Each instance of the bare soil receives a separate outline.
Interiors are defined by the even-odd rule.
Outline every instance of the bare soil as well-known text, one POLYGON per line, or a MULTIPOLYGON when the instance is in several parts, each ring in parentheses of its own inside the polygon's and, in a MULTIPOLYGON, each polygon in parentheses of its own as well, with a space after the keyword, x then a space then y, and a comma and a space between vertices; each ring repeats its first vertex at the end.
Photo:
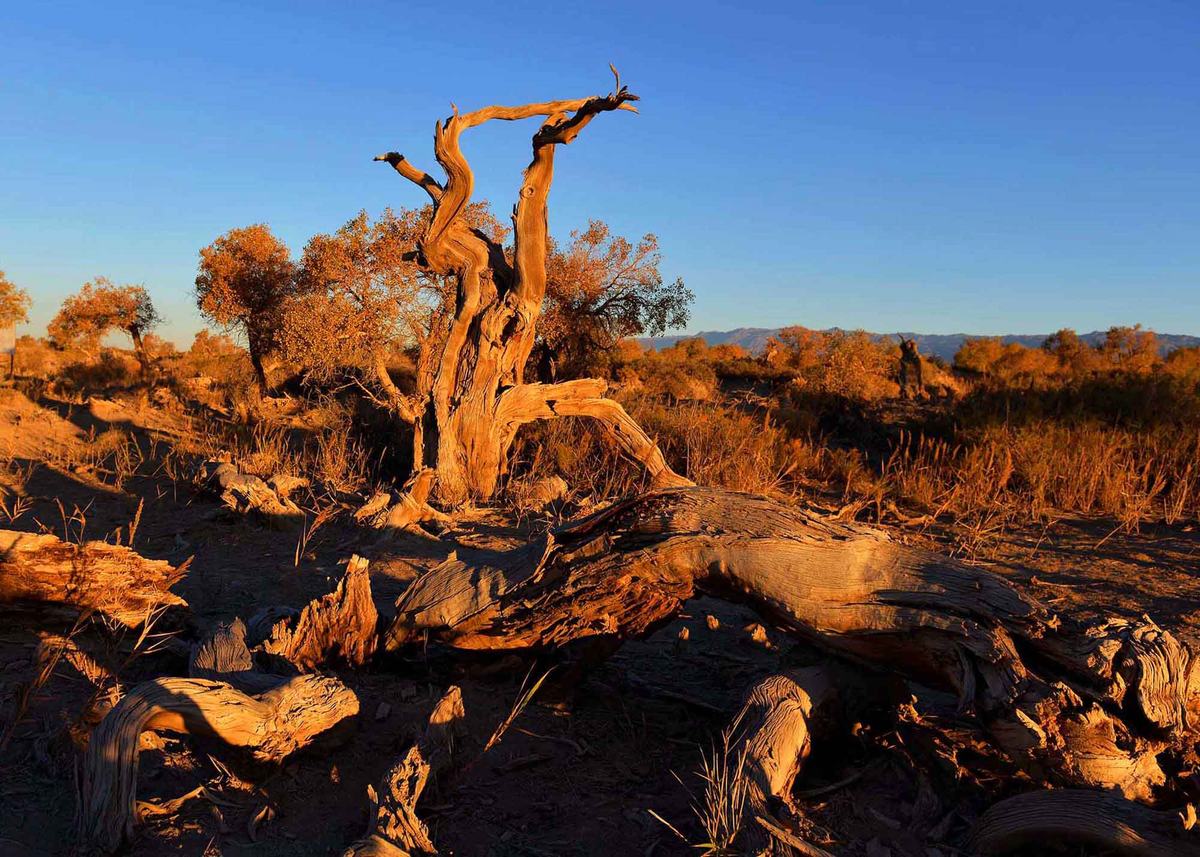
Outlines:
MULTIPOLYGON (((766 626, 766 641, 752 630, 762 620, 747 608, 701 597, 680 618, 643 640, 626 644, 569 688, 549 684, 491 752, 473 755, 426 794, 420 810, 443 854, 500 857, 555 855, 662 855, 698 853, 650 812, 674 825, 692 844, 706 841, 691 807, 704 790, 696 772, 752 683, 784 665, 814 662, 820 655, 766 626)), ((188 480, 154 473, 156 459, 189 428, 180 415, 100 400, 74 405, 6 392, 0 402, 0 441, 7 498, 25 497, 29 508, 4 527, 64 534, 78 508, 93 539, 127 527, 144 502, 133 546, 142 554, 177 563, 194 556, 188 575, 175 589, 191 605, 191 615, 171 628, 184 638, 267 605, 299 606, 332 589, 347 558, 354 552, 371 559, 372 591, 385 614, 412 578, 464 545, 492 547, 522 543, 546 521, 484 509, 442 538, 382 537, 342 514, 320 529, 297 564, 298 526, 278 528, 230 512, 188 480), (147 460, 118 490, 110 474, 69 465, 71 448, 114 428, 129 431, 147 460)), ((171 814, 145 818, 131 855, 335 855, 365 830, 368 789, 418 735, 432 706, 449 684, 461 685, 470 722, 485 735, 508 714, 524 680, 556 665, 544 657, 454 655, 432 646, 402 658, 380 658, 372 667, 338 674, 361 698, 360 722, 353 733, 294 757, 282 770, 258 771, 201 740, 145 735, 139 778, 139 799, 160 804, 204 784, 209 791, 171 814)), ((942 756, 941 734, 968 735, 972 726, 956 718, 952 699, 915 687, 913 709, 898 722, 863 723, 846 744, 819 749, 799 785, 805 815, 796 821, 812 841, 843 855, 954 855, 970 824, 989 803, 1006 794, 984 743, 961 739, 978 752, 957 762, 973 772, 964 778, 942 756)), ((989 564, 1056 608, 1085 615, 1150 616, 1194 645, 1200 645, 1200 532, 1193 526, 1145 527, 1138 533, 1113 532, 1112 521, 1063 518, 1051 525, 1008 532, 991 547, 989 564)), ((70 845, 81 716, 93 694, 93 683, 65 658, 27 705, 0 760, 0 856, 65 854, 70 845)), ((7 618, 0 628, 0 708, 6 724, 38 671, 38 642, 53 629, 31 614, 7 618)), ((119 676, 124 687, 152 675, 183 674, 182 658, 163 652, 134 659, 119 676)), ((128 649, 131 642, 88 626, 75 639, 100 659, 128 649)), ((954 535, 950 529, 897 530, 896 537, 946 547, 954 535)))

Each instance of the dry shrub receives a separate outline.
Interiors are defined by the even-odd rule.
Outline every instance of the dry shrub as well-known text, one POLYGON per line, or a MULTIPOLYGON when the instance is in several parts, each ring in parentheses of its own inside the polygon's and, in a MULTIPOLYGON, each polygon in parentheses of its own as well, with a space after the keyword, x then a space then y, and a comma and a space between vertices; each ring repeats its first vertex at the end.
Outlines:
MULTIPOLYGON (((806 440, 792 437, 763 409, 745 409, 724 403, 690 402, 674 404, 641 393, 618 396, 628 411, 657 443, 672 466, 698 483, 735 490, 765 493, 790 490, 794 475, 819 468, 823 458, 822 451, 806 440)), ((615 444, 590 420, 563 419, 533 424, 520 432, 516 446, 516 471, 531 480, 560 474, 572 488, 600 498, 620 496, 645 487, 645 475, 622 458, 615 444)))
POLYGON ((55 350, 46 340, 26 335, 17 338, 14 360, 14 370, 18 376, 42 378, 55 374, 62 364, 63 353, 55 350))
POLYGON ((1200 430, 1184 427, 1162 427, 1146 432, 1094 423, 1073 424, 1041 420, 1021 426, 1001 425, 988 428, 971 442, 955 446, 933 438, 904 436, 884 465, 882 476, 885 494, 912 507, 931 513, 949 512, 962 518, 997 509, 1034 520, 1064 512, 1111 517, 1130 529, 1149 519, 1171 523, 1200 515, 1200 430))
POLYGON ((141 366, 129 353, 116 349, 104 348, 96 360, 78 360, 62 367, 57 374, 55 386, 60 392, 68 396, 82 397, 94 393, 102 393, 132 388, 142 381, 141 366))

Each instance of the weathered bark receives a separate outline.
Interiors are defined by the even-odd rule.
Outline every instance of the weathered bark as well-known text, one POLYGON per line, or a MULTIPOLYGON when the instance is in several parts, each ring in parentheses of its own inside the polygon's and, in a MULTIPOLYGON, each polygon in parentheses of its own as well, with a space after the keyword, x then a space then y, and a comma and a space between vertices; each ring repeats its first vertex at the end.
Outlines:
POLYGON ((391 649, 425 632, 457 648, 504 649, 562 645, 583 637, 640 635, 675 615, 697 589, 745 599, 796 634, 848 659, 889 669, 920 683, 957 692, 962 710, 975 712, 999 747, 1034 776, 1059 783, 1118 787, 1131 797, 1147 800, 1166 778, 1157 756, 1194 745, 1200 720, 1200 663, 1191 649, 1149 621, 1085 626, 1056 615, 997 574, 890 540, 885 533, 751 495, 696 488, 653 492, 556 530, 531 545, 505 552, 463 551, 416 580, 397 602, 397 615, 386 636, 391 649))
POLYGON ((982 855, 1002 854, 1021 846, 1034 846, 1048 842, 1064 844, 1075 843, 1097 847, 1108 853, 1142 857, 1184 857, 1200 853, 1200 829, 1195 826, 1194 810, 1190 818, 1177 812, 1158 812, 1124 799, 1113 793, 1073 789, 1023 793, 998 803, 988 809, 974 827, 968 846, 970 853, 982 855))
POLYGON ((418 854, 432 855, 437 853, 426 826, 417 816, 416 807, 429 779, 436 776, 451 763, 455 746, 461 735, 465 713, 461 691, 457 686, 450 686, 431 714, 424 734, 384 775, 379 792, 368 786, 368 791, 373 807, 370 829, 365 837, 357 841, 344 853, 343 857, 405 857, 418 854))
POLYGON ((356 520, 379 529, 400 530, 411 529, 422 523, 431 522, 447 526, 451 521, 450 517, 431 506, 428 500, 436 479, 435 471, 423 468, 413 475, 393 504, 391 492, 378 492, 354 514, 356 520))
POLYGON ((394 152, 377 156, 428 193, 435 212, 418 246, 418 259, 431 274, 454 278, 459 283, 454 314, 430 371, 420 373, 414 444, 414 469, 429 468, 437 473, 434 499, 451 506, 491 498, 505 469, 508 453, 519 425, 568 413, 597 418, 613 431, 624 453, 650 470, 656 486, 691 484, 670 470, 654 443, 616 403, 600 398, 604 385, 598 381, 575 382, 583 385, 526 385, 522 374, 532 349, 546 285, 547 199, 552 180, 555 148, 571 142, 598 113, 634 109, 630 103, 638 99, 618 82, 616 91, 606 96, 505 107, 493 106, 462 115, 457 111, 435 127, 434 155, 448 176, 443 185, 394 152), (469 227, 464 216, 473 190, 473 175, 458 143, 462 131, 492 120, 516 120, 546 117, 533 139, 533 159, 526 171, 513 216, 514 245, 511 263, 499 244, 469 227))
POLYGON ((310 602, 295 621, 284 619, 273 627, 270 637, 262 645, 262 651, 281 657, 303 672, 311 671, 335 661, 356 667, 365 664, 374 654, 378 638, 378 614, 371 595, 368 560, 354 554, 349 561, 344 575, 333 592, 310 602))
POLYGON ((745 788, 745 806, 739 841, 746 853, 758 855, 787 855, 795 853, 796 845, 775 837, 758 819, 774 819, 776 806, 792 807, 791 796, 793 785, 812 749, 815 740, 846 728, 868 703, 878 698, 881 682, 871 683, 853 671, 829 665, 798 669, 765 678, 752 688, 730 727, 731 743, 741 748, 736 751, 745 754, 740 769, 745 788))
POLYGON ((231 510, 243 514, 254 512, 265 516, 270 520, 300 518, 303 513, 299 506, 290 499, 290 495, 299 488, 309 485, 306 479, 277 474, 266 481, 255 475, 242 473, 232 464, 227 462, 209 462, 205 465, 209 487, 218 494, 223 504, 231 510))
POLYGON ((279 680, 274 688, 252 697, 224 682, 190 678, 162 678, 136 685, 108 714, 90 738, 83 769, 76 823, 77 843, 85 850, 115 851, 133 832, 136 819, 136 784, 139 735, 146 730, 163 730, 205 736, 248 752, 257 762, 277 763, 359 712, 356 694, 335 678, 309 675, 279 680))
POLYGON ((98 611, 131 628, 141 624, 157 609, 167 606, 186 606, 186 602, 169 589, 186 574, 187 562, 175 568, 165 561, 144 558, 130 548, 92 540, 81 545, 65 542, 52 535, 0 530, 0 603, 38 602, 65 608, 69 616, 85 611, 98 611))

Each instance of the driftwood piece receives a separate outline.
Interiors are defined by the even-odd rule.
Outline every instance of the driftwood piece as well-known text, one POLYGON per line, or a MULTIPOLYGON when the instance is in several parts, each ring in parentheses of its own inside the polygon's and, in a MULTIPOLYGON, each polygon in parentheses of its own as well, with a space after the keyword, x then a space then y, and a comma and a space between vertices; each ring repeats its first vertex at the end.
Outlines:
POLYGON ((430 777, 435 777, 449 765, 462 730, 465 713, 461 691, 457 686, 450 686, 431 713, 424 735, 384 775, 379 792, 368 786, 368 792, 373 808, 370 830, 364 838, 357 841, 344 853, 343 857, 402 857, 415 854, 436 854, 428 829, 416 814, 416 806, 430 777))
POLYGON ((1066 784, 1121 788, 1131 798, 1148 800, 1166 777, 1157 756, 1194 745, 1200 720, 1200 666, 1190 648, 1150 622, 1083 625, 1057 615, 997 574, 891 540, 884 532, 757 496, 700 488, 652 492, 553 531, 532 544, 509 551, 463 551, 417 579, 397 602, 397 615, 386 636, 391 649, 424 632, 462 649, 504 649, 562 645, 583 637, 640 635, 675 615, 698 589, 747 601, 797 635, 843 657, 890 670, 927 685, 956 692, 962 710, 977 715, 1000 748, 1035 777, 1066 784))
POLYGON ((138 684, 108 713, 91 737, 84 762, 76 827, 77 840, 83 847, 112 852, 133 834, 136 817, 136 782, 140 733, 149 730, 164 730, 208 737, 245 751, 260 763, 276 763, 358 713, 358 699, 352 691, 336 678, 308 675, 278 681, 275 687, 257 695, 248 695, 225 682, 191 678, 162 678, 138 684))
POLYGON ((307 485, 307 479, 277 475, 266 481, 257 476, 239 472, 233 464, 226 462, 210 462, 205 465, 208 483, 226 507, 240 514, 255 512, 272 519, 300 517, 303 513, 299 506, 291 500, 290 494, 300 487, 307 485))
POLYGON ((1003 800, 989 808, 974 826, 968 845, 969 853, 983 855, 1002 854, 1019 847, 1051 842, 1063 844, 1076 843, 1103 849, 1105 853, 1144 857, 1194 857, 1200 853, 1200 828, 1195 827, 1195 814, 1155 811, 1124 799, 1116 793, 1074 789, 1028 792, 1003 800))
POLYGON ((769 825, 760 824, 759 819, 773 820, 778 806, 792 807, 791 790, 816 740, 846 727, 871 702, 881 697, 882 682, 872 682, 855 671, 836 665, 823 665, 792 670, 767 677, 754 684, 728 730, 730 744, 742 758, 738 774, 745 787, 744 817, 740 834, 744 851, 755 855, 792 854, 798 847, 793 840, 781 839, 769 825))
POLYGON ((284 619, 274 626, 270 638, 263 643, 262 649, 269 654, 280 656, 302 671, 310 671, 335 660, 351 666, 360 666, 368 661, 375 652, 378 636, 378 615, 371 593, 367 559, 354 554, 348 562, 346 570, 335 591, 310 602, 295 621, 284 619))
POLYGON ((188 561, 175 568, 163 560, 146 559, 130 548, 99 541, 88 541, 81 545, 65 542, 52 535, 0 530, 0 603, 37 602, 65 607, 71 615, 86 611, 98 611, 129 627, 140 625, 156 609, 166 606, 187 606, 184 600, 169 589, 185 575, 188 561))
POLYGON ((422 523, 436 523, 445 527, 453 522, 450 517, 431 506, 428 501, 435 479, 435 470, 424 469, 417 472, 394 501, 390 492, 377 492, 354 515, 355 520, 378 529, 409 530, 422 523))

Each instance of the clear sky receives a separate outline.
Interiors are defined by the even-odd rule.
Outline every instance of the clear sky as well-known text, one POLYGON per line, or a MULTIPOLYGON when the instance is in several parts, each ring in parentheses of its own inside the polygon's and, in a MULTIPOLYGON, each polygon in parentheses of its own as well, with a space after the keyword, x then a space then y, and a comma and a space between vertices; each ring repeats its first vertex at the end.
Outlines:
MULTIPOLYGON (((1139 322, 1163 332, 1200 334, 1200 4, 1196 0, 920 2, 625 3, 393 2, 383 3, 0 3, 0 268, 35 296, 32 331, 38 335, 65 295, 96 274, 146 285, 170 323, 164 333, 185 348, 200 323, 190 297, 198 249, 228 228, 266 220, 298 254, 309 234, 334 229, 358 210, 421 204, 423 196, 370 157, 394 148, 432 172, 432 126, 454 100, 461 108, 606 93, 611 60, 642 99, 642 115, 604 114, 558 156, 550 229, 560 236, 598 216, 626 235, 659 234, 668 277, 682 276, 697 294, 691 330, 789 324, 932 332, 1033 332, 1139 322)), ((508 212, 535 125, 496 123, 471 132, 464 145, 477 173, 477 194, 508 212)))

